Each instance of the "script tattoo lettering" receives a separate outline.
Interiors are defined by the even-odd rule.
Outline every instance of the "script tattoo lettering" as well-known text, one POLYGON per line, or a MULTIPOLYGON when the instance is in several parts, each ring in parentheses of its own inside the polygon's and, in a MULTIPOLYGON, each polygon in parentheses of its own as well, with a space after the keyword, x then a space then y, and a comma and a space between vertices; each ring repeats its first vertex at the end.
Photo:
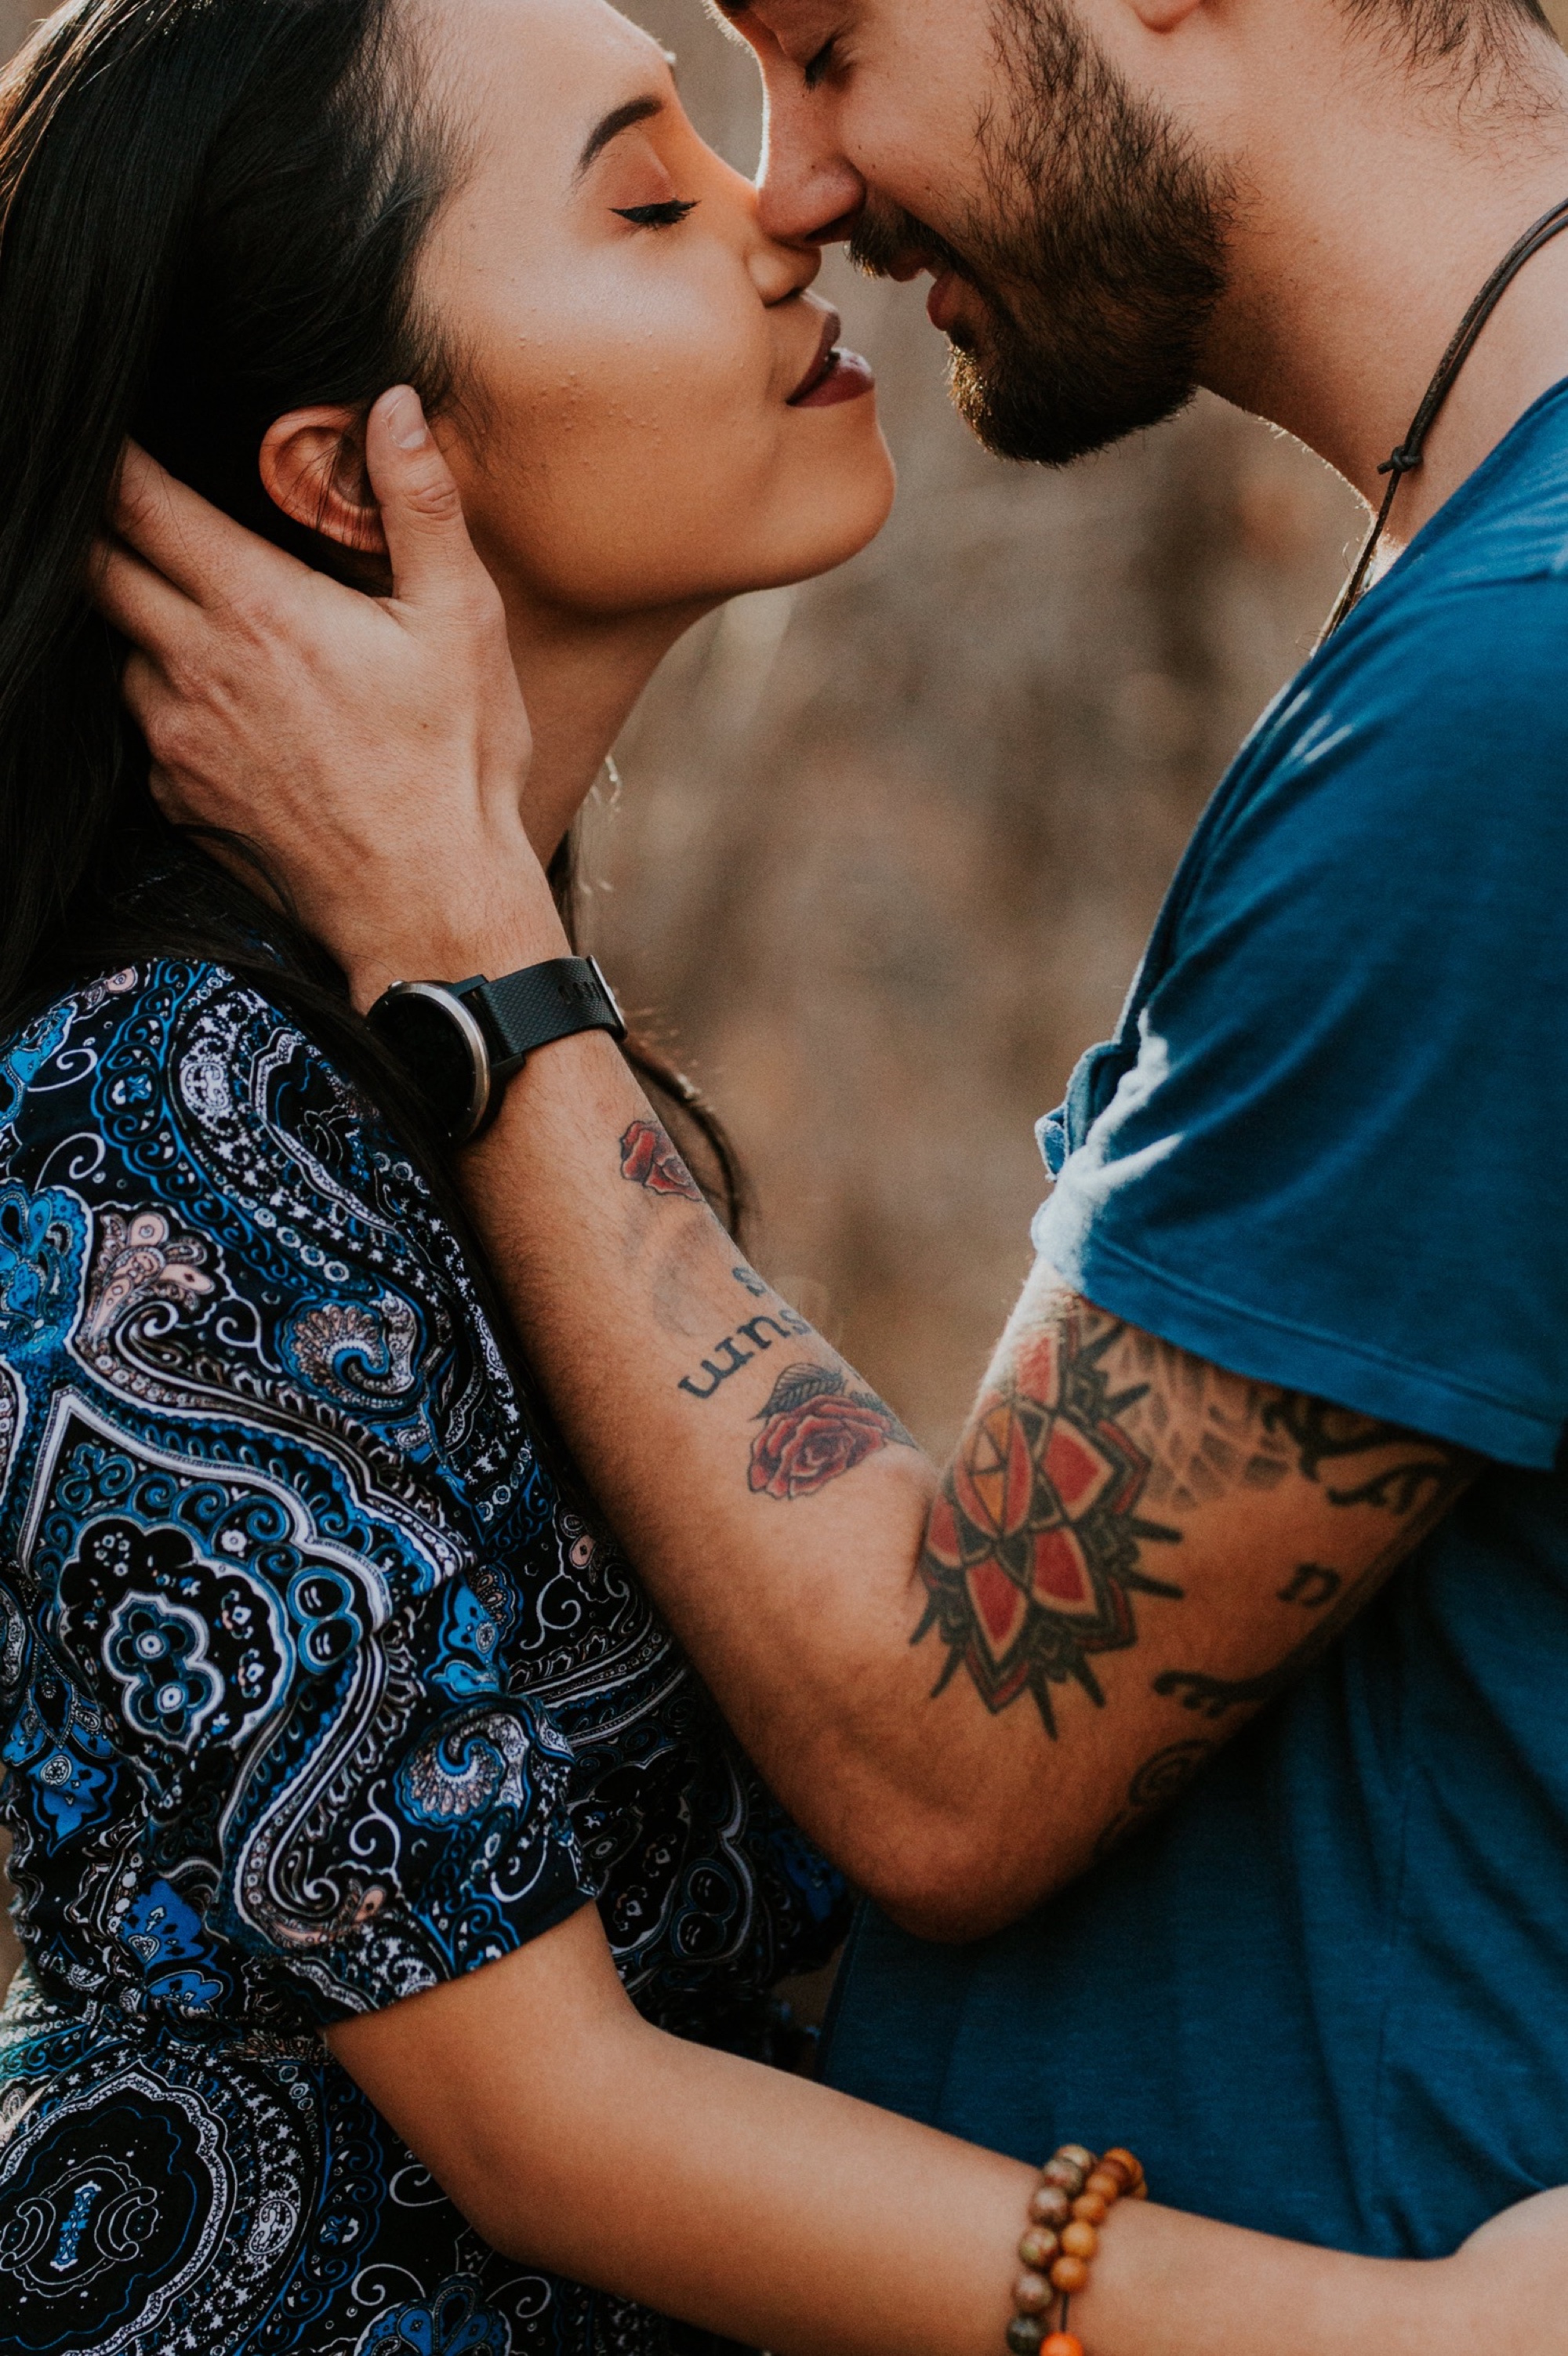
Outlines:
POLYGON ((885 1403, 870 1392, 851 1390, 846 1375, 838 1368, 803 1362, 784 1369, 757 1419, 763 1427, 752 1445, 747 1483, 751 1490, 784 1503, 813 1494, 886 1445, 917 1445, 885 1403))
POLYGON ((1099 1706, 1104 1702, 1091 1657, 1135 1644, 1134 1595, 1180 1600, 1184 1590, 1139 1568, 1143 1547, 1177 1542, 1180 1531, 1137 1515, 1151 1462, 1131 1437, 1126 1418, 1148 1387, 1141 1383, 1113 1393, 1103 1361, 1125 1329, 1075 1301, 1025 1343, 1002 1384, 984 1400, 944 1479, 931 1514, 919 1569, 929 1599, 912 1642, 935 1630, 949 1655, 932 1693, 940 1693, 961 1664, 993 1714, 1030 1693, 1050 1736, 1057 1733, 1050 1687, 1071 1679, 1099 1706))
POLYGON ((1299 1564, 1285 1587, 1278 1591, 1277 1601, 1297 1603, 1309 1610, 1316 1610, 1334 1600, 1342 1586, 1341 1574, 1332 1569, 1311 1562, 1299 1564))
POLYGON ((1142 1763, 1130 1783, 1123 1809, 1104 1827, 1093 1849, 1093 1862, 1098 1862, 1146 1818, 1165 1807, 1185 1790, 1216 1747, 1210 1740, 1192 1739, 1165 1746, 1142 1763))
POLYGON ((757 1355, 771 1348, 775 1342, 808 1334, 811 1330, 809 1323, 782 1303, 777 1314, 764 1312, 743 1324, 715 1345, 714 1355, 702 1362, 700 1372, 709 1377, 705 1384, 689 1375, 680 1378, 678 1387, 696 1398, 711 1398, 722 1384, 757 1355), (750 1342, 751 1348, 741 1347, 742 1342, 750 1342))
POLYGON ((703 1204, 703 1196, 666 1130, 659 1122, 639 1118, 629 1124, 620 1139, 620 1163, 623 1177, 652 1193, 703 1204))
POLYGON ((1477 1460, 1468 1452, 1297 1393, 1273 1393, 1261 1411, 1265 1429, 1289 1440, 1297 1474, 1319 1486, 1327 1504, 1337 1508, 1368 1507, 1389 1514, 1394 1526, 1366 1568, 1348 1581, 1316 1565, 1302 1565, 1278 1600, 1329 1607, 1309 1633, 1270 1669, 1250 1679, 1228 1679, 1197 1670, 1169 1669, 1154 1679, 1152 1690, 1215 1722, 1237 1708, 1260 1708, 1295 1683, 1328 1649, 1413 1547, 1438 1524, 1473 1475, 1477 1460), (1322 1480, 1325 1466, 1342 1467, 1356 1458, 1374 1460, 1363 1477, 1347 1485, 1322 1480), (1309 1578, 1317 1583, 1317 1592, 1305 1588, 1309 1578))
POLYGON ((762 1299, 768 1297, 768 1286, 748 1267, 741 1263, 732 1269, 732 1276, 735 1281, 754 1298, 762 1299))
POLYGON ((1294 1449, 1298 1471, 1310 1482, 1320 1482, 1324 1466, 1380 1451, 1392 1451, 1393 1462, 1380 1465, 1355 1487, 1325 1486, 1327 1501, 1337 1507, 1371 1504, 1402 1516, 1440 1496, 1444 1508, 1453 1498, 1455 1462, 1473 1462, 1459 1451, 1423 1439, 1404 1430, 1294 1392, 1275 1395, 1262 1412, 1265 1428, 1283 1435, 1294 1449))

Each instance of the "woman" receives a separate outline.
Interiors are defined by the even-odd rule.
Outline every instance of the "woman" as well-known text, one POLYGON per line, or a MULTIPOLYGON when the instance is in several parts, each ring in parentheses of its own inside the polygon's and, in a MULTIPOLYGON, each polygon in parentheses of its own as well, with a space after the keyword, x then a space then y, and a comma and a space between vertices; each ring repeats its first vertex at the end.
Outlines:
MULTIPOLYGON (((780 2350, 999 2351, 1034 2174, 746 2060, 762 1992, 838 1935, 839 1886, 757 1784, 596 1517, 502 1338, 419 1116, 329 969, 247 876, 242 843, 212 864, 159 827, 141 744, 119 717, 113 645, 88 613, 89 554, 130 431, 199 487, 324 568, 384 589, 389 555, 372 486, 399 444, 424 444, 424 397, 500 597, 538 742, 513 749, 529 836, 553 855, 637 691, 681 629, 723 596, 837 562, 881 522, 890 488, 866 379, 805 293, 815 262, 759 234, 748 189, 695 142, 652 46, 592 0, 86 0, 46 26, 6 90, 0 168, 0 815, 7 873, 0 1067, 0 1421, 5 1792, 27 1963, 6 2005, 0 2197, 5 2346, 27 2351, 499 2351, 679 2346, 655 2309, 780 2350)), ((1108 2349, 1414 2347, 1498 2319, 1487 2242, 1427 2268, 1332 2258, 1123 2201, 1094 2263, 1108 2349)), ((1541 2233, 1524 2211, 1488 2237, 1507 2262, 1541 2233)), ((1038 2345, 1040 2288, 1026 2285, 1012 2344, 1038 2345)))
POLYGON ((57 18, 16 68, 5 105, 5 736, 7 891, 0 1399, 6 1524, 5 1794, 28 1964, 10 1999, 1 2244, 16 2301, 0 2338, 17 2347, 417 2345, 644 2345, 650 2319, 488 2254, 317 2043, 317 2027, 505 1953, 596 1896, 624 1982, 661 2028, 757 2051, 778 1976, 823 1960, 843 1931, 843 1889, 771 1803, 656 1620, 503 1360, 454 1237, 376 1103, 388 1081, 341 1003, 254 901, 170 855, 117 717, 110 649, 81 607, 82 555, 128 426, 237 511, 372 582, 380 561, 358 461, 333 436, 390 375, 465 418, 488 482, 488 543, 539 684, 573 715, 535 779, 538 839, 559 842, 628 702, 671 638, 718 595, 838 562, 882 521, 891 483, 864 375, 822 366, 831 314, 803 294, 813 264, 759 238, 744 191, 681 123, 661 59, 608 13, 503 27, 458 54, 454 20, 354 0, 282 5, 96 5, 57 18), (557 124, 570 145, 564 199, 545 191, 557 124), (701 243, 671 234, 699 198, 715 226, 701 243), (808 378, 867 397, 790 402, 808 378))

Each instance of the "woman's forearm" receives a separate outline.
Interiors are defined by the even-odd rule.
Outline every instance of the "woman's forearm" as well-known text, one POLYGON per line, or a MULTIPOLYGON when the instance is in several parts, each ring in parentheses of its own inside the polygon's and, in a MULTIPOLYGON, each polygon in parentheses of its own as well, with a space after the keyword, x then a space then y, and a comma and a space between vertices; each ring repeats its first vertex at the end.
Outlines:
MULTIPOLYGON (((591 1908, 506 1962, 330 2033, 334 2050, 480 2232, 502 2251, 784 2356, 1002 2356, 1034 2169, 818 2086, 663 2034, 636 2017, 621 1990, 591 1908)), ((1087 2294, 1074 2302, 1073 2323, 1092 2356, 1417 2356, 1483 2343, 1454 2333, 1482 2314, 1470 2301, 1483 2269, 1379 2261, 1323 2251, 1127 2201, 1108 2221, 1087 2294)), ((1487 2356, 1541 2356, 1551 2341, 1507 2334, 1544 2311, 1539 2248, 1492 2272, 1487 2356)))

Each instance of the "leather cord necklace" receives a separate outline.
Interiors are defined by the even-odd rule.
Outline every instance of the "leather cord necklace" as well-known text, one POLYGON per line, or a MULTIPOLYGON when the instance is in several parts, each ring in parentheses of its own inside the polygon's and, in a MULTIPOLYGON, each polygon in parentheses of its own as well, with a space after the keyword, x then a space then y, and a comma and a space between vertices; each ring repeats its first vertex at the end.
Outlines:
POLYGON ((1505 254, 1470 305, 1443 357, 1403 439, 1377 471, 1389 478, 1381 504, 1363 548, 1323 634, 1322 644, 1338 629, 1360 598, 1402 478, 1423 464, 1425 440, 1466 359, 1501 296, 1522 268, 1543 245, 1568 229, 1568 199, 1564 199, 1538 219, 1505 254))

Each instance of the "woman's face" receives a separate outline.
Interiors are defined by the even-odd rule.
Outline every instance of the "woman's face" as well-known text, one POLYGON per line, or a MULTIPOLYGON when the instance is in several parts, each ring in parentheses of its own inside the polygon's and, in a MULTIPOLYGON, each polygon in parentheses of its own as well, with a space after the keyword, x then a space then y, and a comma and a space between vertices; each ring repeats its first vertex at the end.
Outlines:
POLYGON ((472 158, 422 258, 421 294, 456 352, 466 396, 439 430, 479 552, 503 585, 550 609, 607 616, 710 600, 821 573, 866 543, 886 519, 894 485, 868 371, 852 358, 821 374, 837 320, 808 289, 820 263, 816 250, 776 245, 758 230, 753 188, 700 141, 681 108, 663 52, 602 0, 424 0, 441 63, 437 80, 472 158))

